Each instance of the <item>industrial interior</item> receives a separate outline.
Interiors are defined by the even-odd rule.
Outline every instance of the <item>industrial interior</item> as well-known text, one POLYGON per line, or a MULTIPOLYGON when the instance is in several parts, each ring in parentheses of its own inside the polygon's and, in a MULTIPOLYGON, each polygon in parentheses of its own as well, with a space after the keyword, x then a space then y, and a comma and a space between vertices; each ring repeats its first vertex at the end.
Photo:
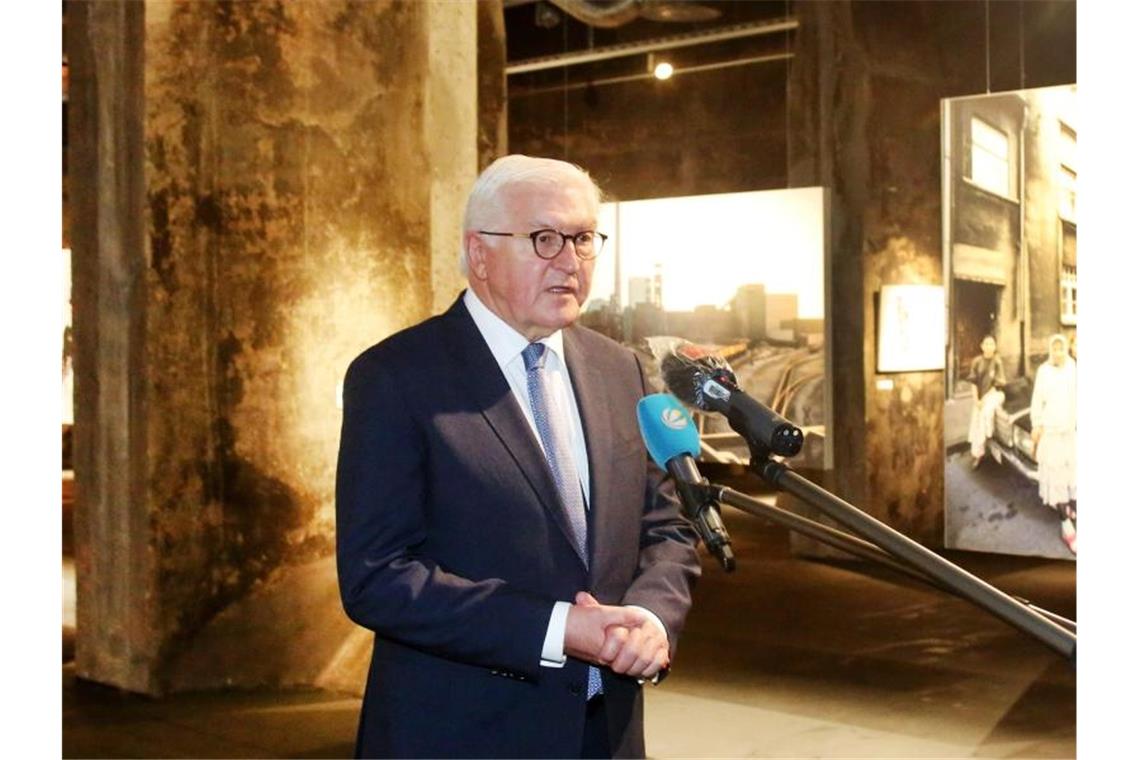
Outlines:
MULTIPOLYGON (((64 1, 63 244, 70 302, 63 344, 63 757, 351 757, 374 634, 346 617, 337 588, 334 487, 345 369, 364 348, 448 308, 466 285, 456 263, 465 198, 476 175, 496 158, 515 153, 564 159, 585 168, 605 193, 600 225, 613 239, 580 322, 630 347, 652 367, 665 335, 717 348, 749 392, 803 429, 804 450, 786 461, 800 475, 936 555, 1063 623, 1076 639, 1076 518, 1038 496, 1042 470, 1031 428, 1035 392, 1057 335, 1076 366, 1076 3, 1068 0, 819 0, 327 0, 306 2, 64 1), (1004 367, 1005 389, 982 447, 972 449, 973 359, 990 351, 1004 367), (700 215, 704 200, 774 205, 700 215), (718 274, 706 286, 687 268, 703 261, 718 274)), ((967 598, 780 522, 723 505, 737 566, 730 574, 701 546, 702 572, 670 677, 644 691, 648 757, 1075 758, 1077 669, 1072 658, 967 598)), ((750 496, 771 512, 842 526, 749 469, 749 450, 716 415, 697 413, 703 476, 750 496)))

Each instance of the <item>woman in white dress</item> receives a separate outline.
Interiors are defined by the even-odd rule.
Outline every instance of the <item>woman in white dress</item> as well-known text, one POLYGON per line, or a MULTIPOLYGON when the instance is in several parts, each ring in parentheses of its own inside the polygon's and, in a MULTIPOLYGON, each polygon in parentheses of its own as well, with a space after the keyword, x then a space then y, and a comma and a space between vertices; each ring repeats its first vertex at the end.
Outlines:
POLYGON ((1061 518, 1061 537, 1072 552, 1076 554, 1076 368, 1075 363, 1068 354, 1068 342, 1064 335, 1056 334, 1049 338, 1049 358, 1037 369, 1030 410, 1035 456, 1038 463, 1039 495, 1044 504, 1056 510, 1061 518))

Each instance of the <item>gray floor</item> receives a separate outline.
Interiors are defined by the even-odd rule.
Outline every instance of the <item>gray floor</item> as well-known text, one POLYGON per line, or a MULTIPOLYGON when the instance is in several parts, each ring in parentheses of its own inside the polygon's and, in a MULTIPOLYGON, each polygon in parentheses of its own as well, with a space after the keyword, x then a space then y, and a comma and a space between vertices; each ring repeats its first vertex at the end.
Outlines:
MULTIPOLYGON (((896 583, 888 570, 869 572, 864 563, 824 563, 789 557, 785 532, 734 512, 725 515, 740 559, 739 571, 729 576, 707 563, 672 676, 647 692, 647 741, 651 757, 999 757, 1066 758, 1075 756, 1076 672, 1056 654, 969 604, 916 585, 896 583)), ((352 697, 314 690, 194 693, 154 701, 77 680, 68 664, 63 667, 63 757, 349 757, 360 702, 352 697)), ((993 584, 1068 617, 1075 616, 1075 562, 964 553, 947 555, 993 584)))
POLYGON ((949 452, 945 469, 947 501, 946 525, 948 544, 957 548, 988 552, 998 551, 1015 554, 1072 560, 1073 556, 1060 537, 1060 520, 1058 514, 1041 503, 1036 483, 1003 466, 987 455, 976 470, 971 467, 972 457, 967 449, 949 452))

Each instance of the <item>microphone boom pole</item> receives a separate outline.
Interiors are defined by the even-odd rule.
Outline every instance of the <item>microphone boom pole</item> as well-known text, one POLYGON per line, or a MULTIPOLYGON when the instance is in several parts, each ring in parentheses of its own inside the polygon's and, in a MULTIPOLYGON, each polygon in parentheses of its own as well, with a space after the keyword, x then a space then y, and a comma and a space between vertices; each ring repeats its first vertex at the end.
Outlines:
POLYGON ((1076 655, 1076 636, 1070 631, 982 580, 872 517, 791 470, 786 465, 768 458, 767 452, 754 452, 750 468, 773 486, 789 493, 819 510, 834 520, 930 577, 959 596, 983 608, 1011 625, 1036 638, 1075 663, 1076 655))
MULTIPOLYGON (((877 545, 865 540, 752 497, 724 486, 708 484, 700 487, 708 492, 697 497, 708 499, 731 506, 758 518, 765 519, 852 555, 864 559, 871 560, 934 588, 963 597, 957 591, 934 578, 896 559, 877 545)), ((1011 598, 1070 631, 1076 632, 1076 622, 1037 606, 1023 598, 1011 594, 1011 598)))

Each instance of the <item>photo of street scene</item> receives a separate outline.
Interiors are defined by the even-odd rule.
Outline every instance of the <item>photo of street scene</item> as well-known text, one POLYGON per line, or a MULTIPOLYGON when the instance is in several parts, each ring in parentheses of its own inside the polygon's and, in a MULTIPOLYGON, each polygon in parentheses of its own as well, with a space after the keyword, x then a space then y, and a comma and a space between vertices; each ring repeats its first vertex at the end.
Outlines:
POLYGON ((945 280, 949 305, 945 417, 945 541, 948 548, 1070 559, 1076 558, 1076 377, 1077 373, 1076 138, 1076 86, 1066 86, 943 100, 943 199, 945 280))
MULTIPOLYGON (((804 430, 805 448, 790 463, 804 467, 823 468, 827 462, 824 321, 824 199, 821 187, 604 203, 598 228, 611 236, 599 261, 582 323, 637 350, 655 386, 664 389, 658 362, 678 337, 721 355, 731 366, 742 389, 804 430)), ((693 413, 701 433, 701 461, 728 464, 748 464, 748 447, 720 415, 693 413)))

